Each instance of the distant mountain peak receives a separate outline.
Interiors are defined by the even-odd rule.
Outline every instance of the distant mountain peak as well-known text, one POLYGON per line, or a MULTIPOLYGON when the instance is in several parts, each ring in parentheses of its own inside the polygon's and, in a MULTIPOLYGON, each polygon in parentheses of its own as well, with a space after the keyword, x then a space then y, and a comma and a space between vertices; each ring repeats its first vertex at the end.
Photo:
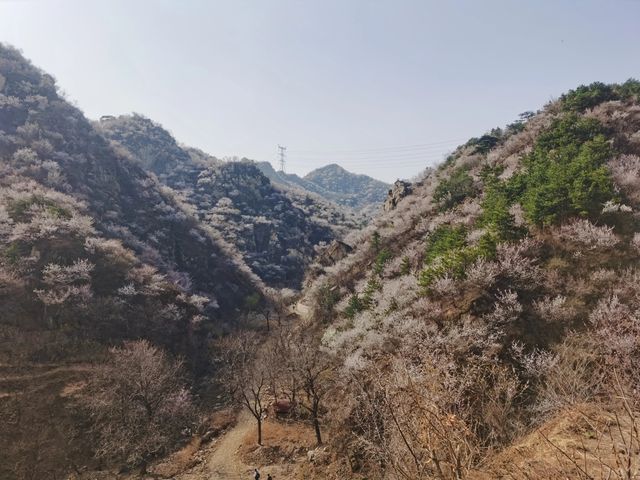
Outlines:
POLYGON ((357 174, 350 172, 338 164, 334 163, 315 169, 303 177, 275 170, 269 162, 261 162, 257 165, 272 181, 312 192, 340 205, 345 206, 371 217, 380 207, 384 201, 391 185, 362 174, 357 174))

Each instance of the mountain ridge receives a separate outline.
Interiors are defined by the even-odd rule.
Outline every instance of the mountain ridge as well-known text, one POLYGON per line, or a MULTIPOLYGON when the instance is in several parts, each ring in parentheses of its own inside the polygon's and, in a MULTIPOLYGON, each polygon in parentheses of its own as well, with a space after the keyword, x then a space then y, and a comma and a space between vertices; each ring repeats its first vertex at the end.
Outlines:
POLYGON ((640 470, 640 368, 640 82, 583 85, 509 124, 468 140, 414 184, 397 182, 386 206, 360 230, 355 219, 307 188, 337 196, 348 204, 359 188, 376 197, 381 187, 331 164, 300 178, 271 170, 283 183, 272 182, 250 159, 225 163, 199 150, 178 144, 162 126, 138 114, 91 122, 59 93, 53 78, 32 65, 17 50, 0 44, 0 420, 0 478, 49 478, 209 478, 219 468, 239 471, 254 465, 272 474, 298 478, 475 480, 517 478, 544 479, 630 477, 640 470), (234 431, 232 407, 247 408, 234 431), (288 286, 303 285, 299 298, 288 286), (255 427, 258 446, 246 433, 255 427), (313 258, 330 241, 325 257, 313 258))
POLYGON ((314 193, 343 206, 364 214, 369 218, 373 217, 381 207, 389 190, 391 185, 363 174, 355 174, 334 163, 315 169, 302 177, 275 170, 269 162, 258 162, 259 167, 272 181, 286 185, 294 186, 314 193))
MULTIPOLYGON (((316 329, 317 355, 334 355, 342 398, 327 400, 325 421, 333 438, 336 457, 330 464, 345 478, 534 478, 584 478, 608 475, 608 466, 621 463, 639 468, 637 455, 615 449, 633 435, 638 423, 639 381, 635 364, 640 347, 637 321, 640 265, 640 202, 640 82, 632 79, 622 84, 594 83, 571 90, 536 113, 528 112, 504 128, 495 128, 463 144, 364 229, 345 238, 354 250, 310 279, 302 301, 312 312, 303 329, 316 329), (615 438, 606 431, 613 422, 618 433, 615 438), (438 458, 438 463, 413 461, 438 458)), ((330 466, 323 465, 312 470, 319 479, 330 466)))
POLYGON ((217 231, 228 242, 238 249, 251 269, 270 286, 300 288, 305 270, 314 257, 316 248, 329 243, 357 225, 356 217, 329 203, 308 195, 277 189, 255 164, 249 160, 223 161, 196 149, 179 145, 170 133, 160 125, 139 114, 111 117, 96 124, 103 135, 127 150, 141 166, 156 175, 162 183, 178 192, 185 202, 193 207, 198 219, 217 231))

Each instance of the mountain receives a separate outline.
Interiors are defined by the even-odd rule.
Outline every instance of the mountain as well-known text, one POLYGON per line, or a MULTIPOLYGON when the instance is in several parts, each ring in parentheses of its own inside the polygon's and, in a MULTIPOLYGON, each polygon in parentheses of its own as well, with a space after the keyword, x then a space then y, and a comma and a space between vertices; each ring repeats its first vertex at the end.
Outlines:
MULTIPOLYGON (((146 339, 175 356, 182 357, 191 374, 201 374, 209 364, 209 343, 215 334, 237 323, 245 312, 246 299, 261 295, 262 285, 235 250, 195 216, 179 197, 146 171, 123 150, 112 145, 82 113, 59 94, 53 78, 30 64, 16 49, 0 44, 0 369, 0 415, 4 430, 0 438, 0 478, 39 478, 59 476, 77 461, 84 463, 93 438, 86 429, 75 430, 83 421, 70 399, 62 393, 64 386, 81 380, 89 362, 103 358, 112 346, 131 340, 146 339)), ((164 157, 151 165, 159 171, 166 167, 164 157)))
POLYGON ((375 216, 391 186, 385 183, 364 175, 354 174, 335 164, 328 165, 313 171, 303 177, 293 174, 288 174, 274 169, 269 162, 261 162, 258 167, 274 182, 296 187, 312 192, 326 199, 359 212, 364 213, 370 218, 375 216))
POLYGON ((593 84, 572 90, 537 113, 528 112, 504 129, 496 128, 460 146, 442 165, 402 191, 368 227, 347 237, 354 250, 317 275, 306 290, 300 311, 310 311, 301 330, 314 333, 318 349, 313 365, 332 357, 334 370, 315 391, 332 388, 320 409, 325 438, 333 438, 325 460, 305 470, 305 478, 325 478, 330 471, 338 478, 438 478, 442 479, 549 478, 597 478, 611 474, 610 465, 626 465, 635 472, 638 466, 636 431, 639 417, 640 291, 640 81, 630 80, 620 85, 593 84))
POLYGON ((495 128, 461 145, 441 164, 414 182, 395 182, 377 215, 358 231, 356 219, 318 196, 330 192, 349 203, 356 188, 373 193, 376 184, 331 165, 300 179, 245 160, 227 163, 178 143, 163 127, 137 114, 91 122, 59 94, 53 78, 30 64, 17 50, 0 44, 0 423, 0 479, 61 478, 210 478, 212 472, 251 471, 251 465, 276 478, 489 480, 494 479, 632 478, 639 469, 640 341, 640 82, 596 83, 571 90, 536 113, 528 112, 504 128, 495 128), (304 285, 300 297, 283 287, 304 285), (234 416, 234 405, 254 414, 234 416), (258 446, 247 432, 256 428, 258 446))
POLYGON ((354 215, 316 197, 275 187, 253 162, 247 160, 224 162, 195 149, 179 146, 171 134, 158 124, 140 115, 103 118, 97 125, 102 134, 120 147, 126 149, 140 166, 155 174, 163 184, 178 192, 183 201, 194 209, 193 214, 202 222, 215 230, 225 240, 236 247, 252 270, 270 286, 300 288, 306 267, 315 255, 315 248, 342 236, 358 225, 354 215))
POLYGON ((328 191, 334 192, 337 196, 337 202, 344 205, 350 206, 356 209, 361 209, 371 205, 379 205, 384 199, 390 187, 390 185, 372 178, 366 175, 352 173, 335 164, 331 164, 312 171, 305 176, 304 180, 308 181, 320 186, 328 191))

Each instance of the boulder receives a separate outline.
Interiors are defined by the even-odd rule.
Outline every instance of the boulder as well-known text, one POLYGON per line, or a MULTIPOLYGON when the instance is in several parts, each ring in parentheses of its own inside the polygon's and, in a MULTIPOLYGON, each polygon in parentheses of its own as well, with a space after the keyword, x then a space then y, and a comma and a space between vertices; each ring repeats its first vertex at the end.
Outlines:
POLYGON ((353 247, 343 242, 337 240, 333 240, 329 245, 321 254, 318 259, 319 263, 325 266, 329 266, 334 264, 346 256, 353 251, 353 247))

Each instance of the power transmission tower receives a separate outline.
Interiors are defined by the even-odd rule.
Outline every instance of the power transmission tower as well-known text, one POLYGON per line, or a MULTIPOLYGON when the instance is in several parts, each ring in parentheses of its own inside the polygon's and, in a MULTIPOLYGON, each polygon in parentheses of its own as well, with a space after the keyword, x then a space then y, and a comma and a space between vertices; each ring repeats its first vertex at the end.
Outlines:
POLYGON ((285 164, 286 148, 288 147, 278 145, 279 154, 280 171, 284 172, 285 170, 285 164))

